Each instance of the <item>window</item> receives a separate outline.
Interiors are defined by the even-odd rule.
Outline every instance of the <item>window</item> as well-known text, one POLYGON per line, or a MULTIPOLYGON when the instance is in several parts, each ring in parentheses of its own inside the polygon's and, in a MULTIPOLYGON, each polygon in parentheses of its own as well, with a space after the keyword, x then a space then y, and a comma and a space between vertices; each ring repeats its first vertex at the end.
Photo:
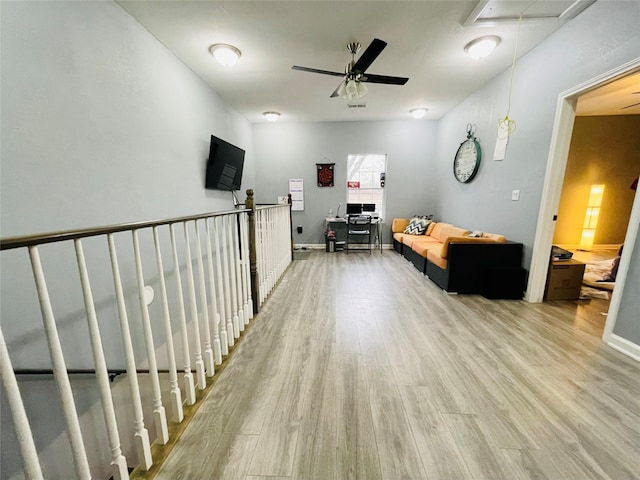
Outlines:
POLYGON ((386 169, 386 164, 387 156, 384 154, 359 154, 357 155, 348 155, 347 172, 347 203, 367 203, 376 205, 375 211, 379 213, 383 218, 384 202, 384 180, 386 169))

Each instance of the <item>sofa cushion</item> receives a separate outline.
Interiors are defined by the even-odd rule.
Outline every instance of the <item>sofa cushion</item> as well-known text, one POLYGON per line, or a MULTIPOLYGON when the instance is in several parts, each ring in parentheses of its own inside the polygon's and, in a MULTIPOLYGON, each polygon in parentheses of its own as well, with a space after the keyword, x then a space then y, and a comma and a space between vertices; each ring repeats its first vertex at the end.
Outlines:
POLYGON ((393 233, 393 239, 397 241, 398 242, 402 243, 403 236, 407 235, 399 232, 395 232, 397 233, 393 233))
POLYGON ((392 232, 395 233, 402 233, 410 222, 410 219, 396 218, 394 218, 392 224, 392 232))
POLYGON ((441 256, 441 249, 436 248, 427 251, 427 260, 433 264, 445 270, 446 270, 448 262, 447 259, 441 256))
POLYGON ((430 236, 436 240, 440 241, 444 241, 446 238, 446 236, 441 238, 441 236, 443 232, 443 230, 449 227, 453 227, 453 225, 451 224, 446 223, 442 222, 437 222, 434 226, 429 235, 430 236))
POLYGON ((438 249, 438 250, 442 248, 442 243, 430 238, 415 240, 411 246, 412 250, 414 251, 423 257, 427 258, 427 251, 433 249, 438 249))
POLYGON ((432 222, 434 221, 430 222, 425 233, 425 235, 430 236, 433 231, 434 227, 435 229, 436 222, 432 222))
POLYGON ((430 222, 432 222, 425 216, 414 216, 410 221, 403 233, 414 235, 424 235, 430 222))
POLYGON ((449 237, 467 237, 470 231, 459 227, 452 226, 443 229, 440 235, 440 241, 444 243, 449 237))
POLYGON ((483 232, 481 238, 490 239, 491 239, 499 243, 503 243, 506 242, 506 238, 504 235, 494 234, 483 232))
POLYGON ((402 234, 402 240, 401 240, 403 244, 409 247, 413 247, 412 246, 415 241, 420 241, 426 239, 425 235, 418 235, 402 234))

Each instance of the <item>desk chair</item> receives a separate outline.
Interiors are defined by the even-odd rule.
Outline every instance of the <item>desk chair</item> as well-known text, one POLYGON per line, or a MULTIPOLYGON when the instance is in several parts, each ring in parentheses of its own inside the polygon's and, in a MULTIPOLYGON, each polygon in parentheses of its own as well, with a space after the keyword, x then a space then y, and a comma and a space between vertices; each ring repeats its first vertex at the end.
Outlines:
MULTIPOLYGON (((370 254, 372 249, 371 239, 372 219, 370 215, 360 214, 362 215, 351 215, 347 217, 347 227, 346 250, 347 255, 350 249, 350 244, 359 245, 363 245, 363 241, 351 241, 357 239, 362 239, 367 238, 367 248, 370 254)), ((358 248, 358 250, 365 250, 362 248, 358 248)))

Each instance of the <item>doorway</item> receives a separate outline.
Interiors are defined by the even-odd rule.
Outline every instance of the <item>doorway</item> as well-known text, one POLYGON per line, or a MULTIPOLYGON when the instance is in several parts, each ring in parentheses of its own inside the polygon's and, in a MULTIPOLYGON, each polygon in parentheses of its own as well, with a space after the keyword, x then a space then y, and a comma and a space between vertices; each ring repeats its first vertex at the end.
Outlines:
MULTIPOLYGON (((576 113, 576 105, 579 97, 599 87, 613 82, 640 71, 640 57, 615 69, 559 94, 542 194, 541 203, 534 241, 528 287, 525 297, 527 301, 535 303, 542 302, 543 298, 554 230, 554 223, 560 199, 576 113)), ((626 248, 622 255, 615 289, 613 293, 603 336, 605 342, 617 348, 610 340, 620 304, 632 252, 630 248, 626 248)), ((636 195, 634 200, 624 245, 634 246, 640 223, 640 195, 636 195)))

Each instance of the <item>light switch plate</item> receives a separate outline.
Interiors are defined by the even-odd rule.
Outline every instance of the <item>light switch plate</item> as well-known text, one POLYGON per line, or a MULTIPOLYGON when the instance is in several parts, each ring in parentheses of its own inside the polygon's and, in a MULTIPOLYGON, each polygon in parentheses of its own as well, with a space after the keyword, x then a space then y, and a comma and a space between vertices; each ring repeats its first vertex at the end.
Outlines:
POLYGON ((512 201, 518 201, 520 198, 520 190, 513 190, 512 193, 512 198, 511 196, 512 201))

